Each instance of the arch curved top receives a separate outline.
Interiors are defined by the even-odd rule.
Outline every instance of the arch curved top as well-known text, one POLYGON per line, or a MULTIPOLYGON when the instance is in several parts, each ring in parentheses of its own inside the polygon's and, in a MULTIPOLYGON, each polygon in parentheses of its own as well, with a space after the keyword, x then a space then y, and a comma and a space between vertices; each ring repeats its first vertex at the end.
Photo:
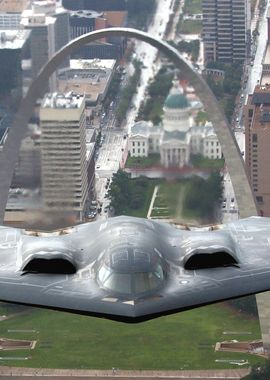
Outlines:
POLYGON ((103 29, 86 34, 74 39, 56 53, 41 70, 39 74, 33 81, 26 95, 22 100, 18 111, 15 117, 13 125, 10 129, 2 151, 0 157, 0 222, 3 222, 8 193, 19 152, 21 142, 26 132, 28 122, 32 114, 36 100, 44 95, 44 84, 48 82, 50 76, 54 73, 57 68, 73 51, 86 44, 108 36, 115 36, 139 39, 153 46, 166 55, 175 65, 194 88, 196 93, 200 98, 203 103, 209 119, 212 123, 219 139, 221 146, 231 177, 240 212, 241 217, 245 217, 257 214, 256 205, 246 172, 243 160, 234 136, 224 114, 220 109, 217 100, 204 80, 180 54, 177 50, 166 42, 134 28, 115 28, 103 29))

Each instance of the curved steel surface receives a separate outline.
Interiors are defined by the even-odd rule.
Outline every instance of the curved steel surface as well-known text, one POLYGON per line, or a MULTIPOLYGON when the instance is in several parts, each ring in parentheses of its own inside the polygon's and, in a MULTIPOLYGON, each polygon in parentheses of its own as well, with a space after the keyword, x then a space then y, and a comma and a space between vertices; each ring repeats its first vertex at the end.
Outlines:
POLYGON ((256 205, 246 172, 243 160, 239 149, 237 143, 224 114, 220 109, 217 100, 204 80, 180 54, 178 51, 167 43, 144 32, 128 28, 111 28, 96 31, 83 35, 72 41, 55 54, 51 59, 41 70, 38 76, 32 83, 25 97, 22 101, 14 121, 13 125, 8 134, 0 159, 0 222, 3 222, 8 193, 19 152, 21 142, 26 132, 28 122, 32 114, 36 100, 44 95, 44 88, 50 77, 61 63, 74 51, 83 45, 108 36, 118 36, 131 38, 135 38, 150 44, 166 55, 171 60, 193 87, 203 103, 210 120, 212 122, 220 142, 222 149, 231 177, 241 217, 245 217, 257 214, 256 205))

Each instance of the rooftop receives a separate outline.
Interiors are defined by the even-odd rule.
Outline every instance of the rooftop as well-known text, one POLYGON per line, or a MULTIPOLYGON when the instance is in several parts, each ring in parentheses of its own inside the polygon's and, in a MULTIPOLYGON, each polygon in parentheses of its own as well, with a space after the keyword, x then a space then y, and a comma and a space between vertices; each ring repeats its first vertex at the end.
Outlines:
POLYGON ((265 89, 265 91, 255 92, 254 93, 252 97, 252 104, 256 105, 265 104, 270 104, 270 89, 267 89, 266 85, 265 87, 263 86, 265 89))
POLYGON ((43 14, 38 14, 34 13, 32 9, 27 9, 22 12, 22 14, 21 25, 26 28, 31 28, 36 26, 53 24, 56 22, 56 18, 51 16, 47 16, 46 14, 42 13, 43 14))
POLYGON ((73 69, 77 69, 81 70, 85 69, 108 69, 112 70, 116 64, 116 60, 114 59, 71 59, 70 62, 70 68, 73 69))
POLYGON ((24 45, 28 38, 29 38, 30 32, 29 30, 17 30, 13 29, 15 30, 1 30, 0 33, 0 49, 21 49, 24 45))
POLYGON ((6 12, 13 13, 20 13, 27 8, 30 2, 30 0, 0 0, 0 12, 3 13, 8 13, 6 12))
POLYGON ((166 99, 165 103, 165 107, 167 108, 178 109, 183 109, 189 107, 190 105, 186 97, 183 92, 183 88, 179 85, 179 82, 176 77, 173 82, 173 86, 171 89, 169 94, 166 99))
POLYGON ((74 94, 76 93, 71 92, 64 94, 59 93, 55 92, 56 93, 50 93, 45 96, 41 106, 41 108, 62 109, 72 109, 79 108, 81 105, 84 99, 84 95, 74 94))
POLYGON ((90 10, 80 10, 78 11, 74 11, 70 12, 70 16, 72 17, 83 18, 88 18, 90 19, 95 18, 99 18, 103 16, 103 14, 102 12, 98 12, 90 10))
POLYGON ((166 142, 164 141, 174 140, 178 140, 185 141, 186 137, 186 132, 180 131, 174 131, 170 132, 166 131, 164 134, 163 141, 166 142))
POLYGON ((151 127, 151 122, 148 122, 143 120, 135 123, 131 128, 131 136, 139 135, 142 136, 148 136, 149 132, 149 127, 151 127))

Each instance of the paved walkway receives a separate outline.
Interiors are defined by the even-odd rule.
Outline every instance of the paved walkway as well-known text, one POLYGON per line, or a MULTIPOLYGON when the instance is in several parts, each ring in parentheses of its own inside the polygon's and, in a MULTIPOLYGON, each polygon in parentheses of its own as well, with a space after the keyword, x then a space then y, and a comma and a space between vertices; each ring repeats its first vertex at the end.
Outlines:
POLYGON ((150 219, 151 217, 151 215, 153 207, 156 197, 157 194, 159 189, 159 188, 158 184, 157 186, 155 186, 152 197, 149 208, 147 215, 147 219, 150 219))
POLYGON ((204 380, 212 379, 221 380, 228 380, 241 379, 249 373, 249 369, 216 370, 186 371, 135 371, 113 370, 77 370, 45 369, 39 369, 7 367, 0 367, 0 377, 5 379, 10 378, 14 380, 18 379, 20 380, 25 379, 37 380, 46 378, 52 380, 76 379, 76 380, 80 379, 85 380, 86 378, 107 379, 119 379, 123 380, 134 379, 160 379, 158 380, 166 379, 199 380, 197 379, 204 380))

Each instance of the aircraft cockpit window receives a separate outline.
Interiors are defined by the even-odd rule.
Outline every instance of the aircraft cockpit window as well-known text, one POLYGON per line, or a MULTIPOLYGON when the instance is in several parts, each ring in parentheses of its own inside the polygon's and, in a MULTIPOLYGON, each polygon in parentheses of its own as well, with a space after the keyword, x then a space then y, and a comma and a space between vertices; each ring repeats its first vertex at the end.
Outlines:
POLYGON ((108 278, 107 278, 103 284, 105 288, 107 288, 113 291, 118 293, 131 294, 132 292, 132 285, 131 287, 132 279, 130 274, 112 272, 108 278))
POLYGON ((136 295, 154 290, 160 287, 164 280, 164 273, 162 268, 160 264, 157 264, 152 271, 128 273, 123 273, 114 271, 110 268, 105 265, 101 266, 98 273, 98 282, 105 288, 113 291, 114 292, 126 294, 136 294, 136 295))
POLYGON ((151 272, 139 273, 135 273, 134 276, 134 290, 136 294, 143 293, 149 291, 151 291, 160 287, 162 283, 163 277, 163 272, 161 267, 159 266, 160 267, 160 271, 151 272))

